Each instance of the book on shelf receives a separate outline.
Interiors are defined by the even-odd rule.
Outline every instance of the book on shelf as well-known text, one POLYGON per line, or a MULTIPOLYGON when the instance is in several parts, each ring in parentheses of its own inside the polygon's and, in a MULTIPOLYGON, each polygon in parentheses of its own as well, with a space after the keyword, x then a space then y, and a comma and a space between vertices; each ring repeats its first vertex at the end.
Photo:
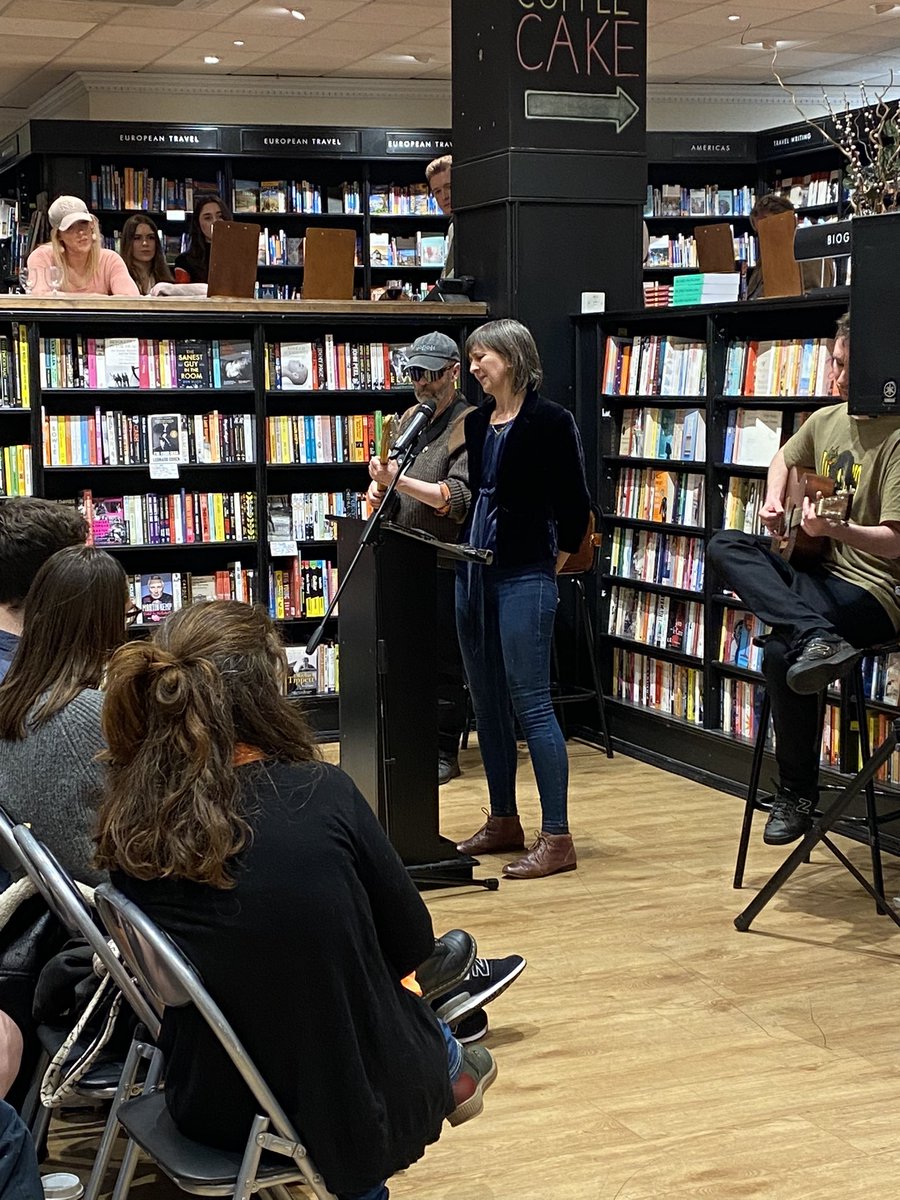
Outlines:
POLYGON ((639 642, 646 646, 671 650, 697 657, 703 654, 703 606, 699 602, 685 601, 663 594, 641 592, 622 587, 613 590, 610 603, 608 631, 611 635, 639 642))
POLYGON ((614 646, 613 653, 612 684, 614 697, 630 704, 654 710, 700 726, 703 722, 703 695, 702 672, 696 668, 657 659, 645 654, 614 646))
POLYGON ((235 179, 232 190, 232 209, 235 214, 244 213, 256 213, 260 211, 260 185, 258 181, 235 179))
POLYGON ((727 347, 723 394, 729 396, 817 396, 825 398, 831 395, 833 386, 831 367, 832 341, 824 337, 788 340, 733 340, 727 347))
POLYGON ((287 342, 278 344, 278 348, 280 369, 277 386, 284 390, 312 390, 314 386, 313 344, 309 342, 287 342))
POLYGON ((706 343, 684 338, 660 335, 648 335, 636 337, 609 335, 606 340, 601 381, 602 393, 609 395, 701 396, 706 394, 706 343))
MULTIPOLYGON (((720 729, 731 736, 748 741, 756 741, 764 692, 762 684, 730 677, 725 677, 720 684, 720 729)), ((766 741, 767 746, 774 747, 774 738, 770 724, 766 741)))
POLYGON ((704 574, 704 547, 701 539, 685 535, 673 535, 652 530, 632 529, 619 526, 613 530, 610 545, 610 573, 615 576, 697 592, 702 591, 704 574))
POLYGON ((343 516, 362 517, 366 516, 365 493, 345 490, 341 492, 300 492, 287 495, 270 495, 267 501, 268 507, 267 514, 268 536, 270 543, 297 543, 335 540, 336 533, 331 516, 343 516))
POLYGON ((181 417, 177 412, 167 414, 152 414, 147 418, 150 430, 149 461, 150 465, 172 463, 177 464, 182 461, 181 434, 181 417))
POLYGON ((745 669, 757 671, 762 671, 763 648, 755 643, 754 639, 760 638, 768 631, 768 627, 753 614, 749 612, 728 608, 723 611, 718 655, 720 661, 745 669))
POLYGON ((368 462, 380 443, 383 418, 380 410, 374 413, 349 415, 339 414, 285 414, 266 417, 267 461, 271 464, 296 465, 355 463, 368 462))
POLYGON ((98 390, 137 389, 143 390, 252 385, 252 357, 249 340, 232 341, 184 339, 105 338, 78 335, 68 338, 41 337, 40 342, 40 378, 43 387, 98 390), (245 360, 237 372, 233 365, 239 358, 245 360), (226 374, 224 364, 232 364, 226 374))
POLYGON ((369 261, 371 266, 385 266, 392 265, 391 235, 385 232, 372 232, 369 236, 369 261))
POLYGON ((78 506, 88 524, 90 541, 97 545, 110 546, 141 545, 192 545, 256 540, 257 534, 256 499, 253 492, 200 492, 183 489, 169 493, 146 493, 113 497, 97 497, 90 488, 83 490, 78 496, 78 506))
POLYGON ((150 465, 152 452, 155 462, 206 465, 251 463, 255 460, 254 413, 228 414, 215 411, 202 414, 169 413, 150 416, 96 408, 89 414, 61 415, 45 413, 43 423, 45 467, 150 465), (151 451, 151 444, 155 439, 159 448, 151 451), (177 436, 177 459, 173 447, 177 436), (154 422, 161 427, 154 431, 154 422))
POLYGON ((321 618, 324 614, 337 588, 337 567, 324 558, 302 558, 298 555, 290 560, 287 568, 271 563, 269 571, 269 613, 275 620, 292 619, 321 618))
POLYGON ((705 483, 703 474, 628 467, 620 471, 616 487, 615 510, 618 517, 699 527, 703 524, 705 483))
POLYGON ((675 183, 658 185, 648 184, 646 194, 643 214, 645 218, 696 216, 749 216, 755 201, 755 190, 747 186, 735 188, 729 188, 714 184, 690 187, 675 183))
POLYGON ((706 452, 706 415, 704 410, 696 408, 680 409, 644 407, 646 408, 626 408, 623 412, 618 454, 628 456, 703 462, 706 452))
POLYGON ((339 692, 339 648, 335 642, 323 642, 311 656, 307 655, 305 646, 285 646, 290 670, 288 685, 288 697, 300 699, 316 694, 323 695, 333 695, 339 692))
POLYGON ((0 454, 0 496, 11 497, 31 496, 33 492, 33 483, 31 445, 4 445, 0 454))
POLYGON ((444 234, 430 234, 416 233, 417 257, 419 265, 425 267, 443 267, 445 262, 446 242, 444 234))
POLYGON ((762 479, 735 477, 731 477, 728 482, 728 487, 723 508, 723 528, 740 530, 747 533, 760 534, 762 530, 759 514, 765 500, 766 488, 766 481, 762 479))
POLYGON ((286 180, 261 181, 259 187, 259 212, 264 213, 287 213, 287 200, 288 184, 286 180))
MULTIPOLYGON (((645 269, 656 267, 667 267, 696 269, 700 266, 697 241, 693 234, 680 234, 656 235, 650 238, 645 269)), ((749 267, 755 266, 758 260, 758 242, 756 236, 750 233, 735 234, 732 229, 735 262, 744 263, 749 267)))
POLYGON ((9 335, 0 335, 0 408, 28 409, 29 405, 29 364, 30 360, 26 327, 12 322, 9 335))
POLYGON ((840 169, 834 169, 793 176, 783 177, 774 184, 772 190, 787 197, 796 209, 834 204, 840 202, 842 187, 842 173, 840 169))
POLYGON ((268 390, 378 390, 412 386, 408 371, 408 343, 392 344, 381 342, 335 342, 333 335, 327 334, 311 343, 268 343, 266 347, 265 385, 268 390), (286 363, 293 364, 287 373, 286 363))
POLYGON ((169 615, 191 604, 208 600, 240 600, 251 604, 256 598, 256 570, 247 568, 238 560, 210 574, 149 569, 125 577, 132 603, 141 610, 136 625, 158 625, 169 615))
POLYGON ((737 408, 729 411, 726 426, 724 450, 724 461, 735 465, 760 466, 768 467, 782 443, 783 413, 779 410, 747 409, 737 408))
POLYGON ((212 356, 213 385, 218 388, 253 388, 253 368, 251 344, 249 340, 227 341, 223 340, 218 343, 218 353, 212 356))

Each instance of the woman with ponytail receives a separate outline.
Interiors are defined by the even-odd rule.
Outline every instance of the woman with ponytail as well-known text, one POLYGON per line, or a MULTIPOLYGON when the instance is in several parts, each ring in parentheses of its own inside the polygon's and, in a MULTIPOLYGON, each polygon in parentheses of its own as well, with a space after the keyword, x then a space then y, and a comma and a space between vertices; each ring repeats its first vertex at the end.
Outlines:
MULTIPOLYGON (((330 1190, 342 1200, 388 1200, 384 1179, 415 1162, 438 1136, 445 1117, 457 1125, 477 1114, 497 1068, 484 1047, 460 1047, 429 1007, 399 982, 433 953, 434 935, 429 914, 370 808, 347 775, 322 762, 302 714, 286 696, 288 665, 273 623, 262 609, 232 601, 214 601, 180 610, 155 631, 150 642, 125 645, 111 660, 103 717, 108 773, 98 821, 97 864, 110 870, 114 883, 175 939, 195 965, 304 1139, 330 1190)), ((183 1134, 212 1146, 240 1150, 256 1110, 250 1094, 199 1015, 190 1008, 167 1010, 163 1024, 167 1106, 183 1134)))

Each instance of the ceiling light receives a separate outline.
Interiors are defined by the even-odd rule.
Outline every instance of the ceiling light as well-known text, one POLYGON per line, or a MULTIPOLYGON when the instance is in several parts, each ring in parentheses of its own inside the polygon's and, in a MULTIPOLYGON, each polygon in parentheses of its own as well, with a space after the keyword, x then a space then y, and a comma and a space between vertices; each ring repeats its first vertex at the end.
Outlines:
POLYGON ((780 44, 783 45, 787 43, 780 43, 774 39, 762 39, 764 40, 747 41, 740 43, 747 48, 761 49, 769 51, 774 51, 778 49, 780 44))
POLYGON ((243 47, 245 44, 243 40, 235 40, 233 43, 234 46, 239 47, 243 47))
POLYGON ((727 19, 732 22, 736 22, 741 20, 740 14, 732 14, 727 17, 727 19))
POLYGON ((213 55, 206 55, 203 60, 205 64, 212 65, 218 64, 220 61, 220 57, 213 55))
POLYGON ((295 9, 290 9, 290 15, 294 18, 301 21, 306 19, 304 13, 299 10, 295 9))

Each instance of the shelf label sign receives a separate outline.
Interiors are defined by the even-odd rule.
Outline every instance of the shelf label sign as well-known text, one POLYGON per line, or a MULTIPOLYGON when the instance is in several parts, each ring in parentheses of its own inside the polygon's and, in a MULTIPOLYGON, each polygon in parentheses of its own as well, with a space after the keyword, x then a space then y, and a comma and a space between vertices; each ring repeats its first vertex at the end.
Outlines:
POLYGON ((385 134, 384 154, 435 158, 452 152, 452 139, 445 134, 430 134, 417 131, 403 131, 387 130, 385 134))
POLYGON ((747 136, 743 134, 731 135, 700 133, 696 134, 681 134, 671 135, 671 157, 683 160, 695 159, 706 162, 710 160, 725 161, 741 161, 752 157, 747 136))
POLYGON ((198 150, 220 150, 219 130, 215 128, 179 127, 161 127, 148 124, 121 127, 116 131, 115 140, 119 148, 144 147, 157 149, 198 150))
POLYGON ((360 133, 354 130, 343 130, 324 127, 311 128, 307 127, 258 127, 241 129, 241 151, 264 154, 270 156, 317 156, 358 155, 360 151, 360 133))
POLYGON ((0 161, 4 161, 16 157, 19 152, 19 141, 18 134, 14 134, 5 140, 0 146, 0 161))

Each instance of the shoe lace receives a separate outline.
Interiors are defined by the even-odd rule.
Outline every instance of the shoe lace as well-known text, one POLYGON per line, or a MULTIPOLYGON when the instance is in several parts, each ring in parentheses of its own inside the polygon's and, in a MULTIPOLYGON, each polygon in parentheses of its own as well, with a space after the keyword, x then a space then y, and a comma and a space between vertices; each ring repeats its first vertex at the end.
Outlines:
POLYGON ((773 800, 771 804, 771 817, 777 820, 783 820, 792 814, 796 805, 796 798, 782 793, 778 793, 773 800))

